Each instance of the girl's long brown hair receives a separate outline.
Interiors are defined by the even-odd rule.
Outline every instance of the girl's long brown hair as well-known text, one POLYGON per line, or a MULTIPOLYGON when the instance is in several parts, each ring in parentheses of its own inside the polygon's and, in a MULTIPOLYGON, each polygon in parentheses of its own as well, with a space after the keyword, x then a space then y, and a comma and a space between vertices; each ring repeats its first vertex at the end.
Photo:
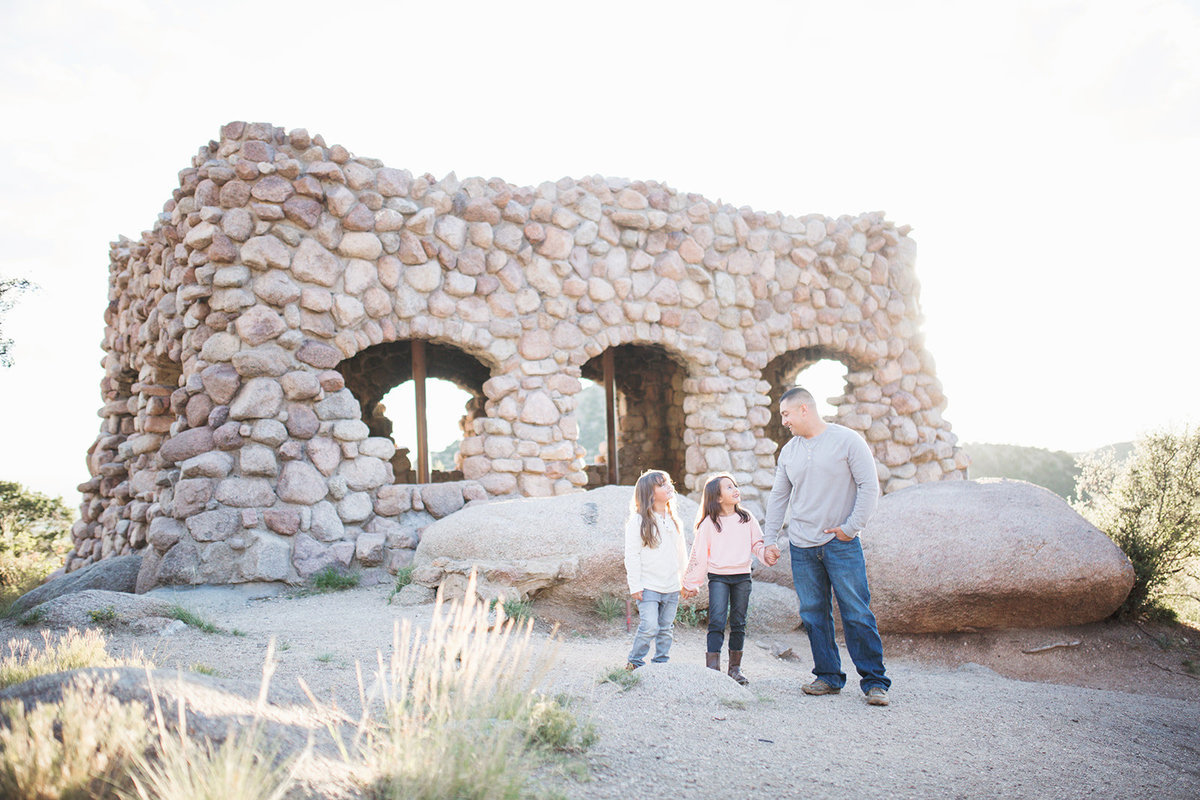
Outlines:
MULTIPOLYGON (((700 514, 696 523, 697 528, 705 518, 711 518, 717 532, 721 531, 720 517, 721 513, 720 497, 721 491, 721 480, 727 478, 737 487, 736 480, 727 472, 713 474, 704 484, 700 514)), ((733 509, 743 523, 749 521, 750 513, 741 507, 738 502, 733 509)))
MULTIPOLYGON (((658 547, 661 537, 652 515, 654 490, 658 487, 670 482, 670 476, 663 470, 647 470, 636 481, 634 496, 634 511, 640 515, 640 532, 642 543, 645 547, 654 548, 658 547)), ((681 524, 676 515, 673 507, 669 501, 667 507, 667 514, 676 526, 677 531, 682 532, 681 524)))

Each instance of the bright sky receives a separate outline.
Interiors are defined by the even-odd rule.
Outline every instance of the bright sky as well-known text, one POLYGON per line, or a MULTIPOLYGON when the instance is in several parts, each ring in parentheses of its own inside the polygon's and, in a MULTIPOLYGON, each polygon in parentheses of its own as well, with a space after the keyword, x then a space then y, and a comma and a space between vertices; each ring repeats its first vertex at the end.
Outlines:
POLYGON ((497 176, 521 185, 593 174, 662 180, 677 189, 765 211, 838 214, 877 210, 914 229, 927 341, 950 403, 946 413, 960 439, 1081 450, 1132 438, 1150 428, 1197 421, 1196 313, 1200 268, 1194 248, 1200 205, 1200 6, 1195 2, 1112 2, 1044 0, 1035 3, 757 2, 452 3, 252 2, 163 3, 146 0, 0 0, 0 275, 28 277, 42 286, 3 319, 18 364, 0 371, 0 476, 76 502, 75 485, 86 479, 85 452, 98 432, 99 380, 109 241, 149 228, 197 148, 235 118, 301 128, 413 173, 497 176))

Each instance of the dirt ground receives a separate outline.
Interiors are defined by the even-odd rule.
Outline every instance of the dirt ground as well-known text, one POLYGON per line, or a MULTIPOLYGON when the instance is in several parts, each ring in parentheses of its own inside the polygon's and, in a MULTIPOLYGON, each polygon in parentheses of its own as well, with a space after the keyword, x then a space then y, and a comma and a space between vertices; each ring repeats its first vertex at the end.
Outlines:
MULTIPOLYGON (((837 800, 862 797, 1144 798, 1195 800, 1200 791, 1200 631, 1182 626, 1107 622, 1069 628, 885 637, 884 654, 892 684, 892 705, 884 710, 865 705, 843 648, 850 683, 840 696, 812 698, 799 690, 810 677, 811 661, 804 632, 758 629, 750 622, 743 669, 752 681, 748 688, 704 667, 705 632, 702 628, 678 626, 670 661, 638 669, 639 683, 625 689, 603 679, 623 666, 630 641, 623 614, 606 622, 590 610, 582 612, 534 602, 534 643, 556 659, 546 689, 577 699, 578 713, 597 728, 598 742, 582 757, 584 769, 539 778, 546 796, 599 800, 649 796, 701 799, 759 795, 837 800)), ((258 596, 226 586, 153 593, 222 628, 213 634, 164 619, 153 628, 116 622, 106 628, 110 652, 147 652, 160 667, 205 671, 218 677, 258 682, 272 638, 276 665, 274 685, 294 689, 301 678, 319 700, 355 714, 359 708, 359 674, 369 684, 379 655, 387 656, 396 624, 428 625, 434 607, 389 604, 389 587, 381 585, 328 594, 258 596)), ((0 638, 40 638, 38 630, 2 620, 0 638)))
MULTIPOLYGON (((884 651, 887 661, 903 661, 950 668, 976 663, 1012 679, 1150 695, 1187 700, 1200 700, 1200 630, 1186 625, 1108 620, 1087 625, 1056 628, 1013 629, 941 634, 883 634, 884 651)), ((544 604, 535 607, 539 626, 547 631, 557 624, 566 635, 609 636, 625 634, 624 617, 608 623, 589 613, 579 613, 568 607, 544 604)), ((755 632, 750 620, 750 638, 768 642, 781 638, 775 632, 755 632)), ((809 656, 802 640, 797 655, 806 660, 809 656)), ((636 627, 636 608, 632 624, 636 627)))

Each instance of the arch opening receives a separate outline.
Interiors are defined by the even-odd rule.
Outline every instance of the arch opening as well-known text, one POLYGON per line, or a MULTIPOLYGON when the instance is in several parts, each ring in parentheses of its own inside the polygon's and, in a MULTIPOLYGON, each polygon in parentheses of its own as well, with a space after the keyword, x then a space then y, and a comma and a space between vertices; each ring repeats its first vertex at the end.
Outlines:
POLYGON ((395 483, 429 483, 463 479, 457 455, 463 437, 474 435, 474 420, 485 415, 483 384, 490 376, 490 370, 473 356, 453 346, 416 339, 375 345, 342 362, 338 367, 348 388, 359 402, 363 420, 372 435, 391 439, 398 449, 392 460, 395 483))
POLYGON ((626 344, 611 348, 583 365, 581 373, 583 378, 598 384, 604 389, 603 402, 606 427, 600 462, 587 465, 588 487, 611 484, 632 485, 645 469, 664 469, 676 480, 681 480, 685 472, 683 385, 687 370, 658 346, 626 344))
POLYGON ((845 401, 852 388, 848 381, 848 375, 852 367, 840 354, 817 348, 809 348, 785 353, 772 360, 762 371, 763 379, 770 384, 771 411, 772 417, 767 429, 767 436, 781 448, 791 438, 791 434, 779 423, 778 404, 783 392, 794 386, 802 386, 811 392, 816 400, 821 417, 827 421, 835 421, 839 406, 845 401))

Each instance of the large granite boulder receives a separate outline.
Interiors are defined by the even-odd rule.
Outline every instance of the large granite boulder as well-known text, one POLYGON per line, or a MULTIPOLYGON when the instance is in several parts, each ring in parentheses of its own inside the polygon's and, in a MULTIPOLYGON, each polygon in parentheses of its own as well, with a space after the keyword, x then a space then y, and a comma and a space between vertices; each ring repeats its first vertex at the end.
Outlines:
POLYGON ((1128 559, 1112 541, 1073 510, 1062 498, 1045 489, 1023 481, 995 480, 947 481, 923 484, 886 495, 862 535, 874 610, 881 630, 895 632, 947 632, 966 629, 1080 625, 1108 617, 1119 607, 1132 587, 1135 575, 1128 559))
MULTIPOLYGON (((431 588, 442 586, 447 597, 461 596, 472 568, 478 569, 477 593, 488 598, 499 596, 526 598, 532 595, 565 602, 576 602, 588 608, 603 594, 623 597, 628 593, 623 562, 624 528, 632 504, 633 486, 607 486, 584 492, 546 498, 523 498, 469 506, 427 526, 414 555, 413 582, 431 588)), ((690 547, 692 526, 698 511, 697 503, 678 495, 674 502, 690 547)))
POLYGON ((24 594, 13 603, 8 612, 9 616, 20 616, 37 605, 63 595, 92 589, 134 593, 142 558, 140 553, 104 559, 73 572, 62 575, 24 594))

